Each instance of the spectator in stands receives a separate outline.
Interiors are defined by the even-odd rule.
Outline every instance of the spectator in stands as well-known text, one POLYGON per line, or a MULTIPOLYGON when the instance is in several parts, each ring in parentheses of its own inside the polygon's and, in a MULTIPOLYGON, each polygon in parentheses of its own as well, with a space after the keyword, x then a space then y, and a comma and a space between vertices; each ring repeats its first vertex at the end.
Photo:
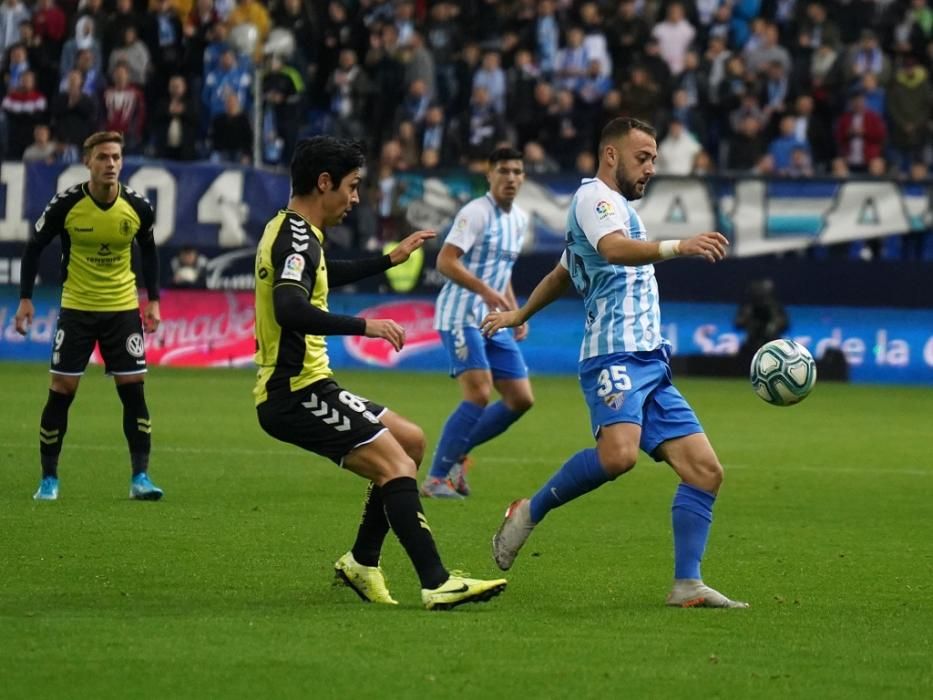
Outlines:
POLYGON ((431 102, 427 84, 421 79, 412 82, 408 87, 404 97, 396 110, 394 124, 398 124, 404 121, 410 121, 417 125, 421 124, 431 102))
POLYGON ((144 137, 146 126, 146 107, 145 98, 141 90, 131 82, 130 69, 126 63, 120 62, 115 65, 112 74, 112 85, 104 90, 103 96, 104 120, 103 130, 123 133, 124 143, 123 152, 128 155, 140 154, 144 145, 144 137))
POLYGON ((116 0, 114 11, 106 16, 103 21, 101 31, 101 41, 102 51, 105 56, 109 56, 114 49, 124 43, 124 29, 130 25, 136 29, 137 37, 141 33, 144 22, 142 15, 138 14, 135 9, 133 0, 116 0))
POLYGON ((674 91, 672 98, 671 119, 679 121, 684 128, 695 137, 698 142, 706 141, 706 125, 699 106, 691 104, 689 94, 686 90, 681 88, 674 91))
POLYGON ((396 111, 405 94, 404 79, 404 68, 397 58, 397 33, 394 25, 386 25, 380 28, 374 28, 369 37, 370 44, 363 64, 371 79, 372 94, 380 97, 373 100, 370 122, 375 132, 374 145, 379 143, 390 134, 395 124, 396 111))
POLYGON ((105 78, 99 65, 95 63, 94 53, 88 49, 80 49, 77 53, 74 69, 80 72, 82 76, 82 88, 84 92, 96 102, 100 99, 103 90, 106 85, 105 78))
POLYGON ((418 164, 421 160, 421 147, 417 137, 417 130, 415 125, 410 121, 403 121, 398 124, 396 135, 396 139, 400 145, 402 150, 402 156, 405 161, 412 164, 418 164))
POLYGON ((253 129, 249 118, 243 111, 239 98, 234 91, 227 91, 224 98, 224 112, 214 117, 211 122, 210 136, 211 144, 211 160, 215 162, 248 165, 252 162, 253 142, 253 129))
POLYGON ((865 96, 867 108, 884 117, 887 113, 887 102, 886 89, 879 84, 877 75, 873 73, 868 73, 861 78, 860 87, 865 96))
POLYGON ((649 25, 639 12, 635 0, 622 0, 617 5, 616 14, 608 20, 606 32, 613 67, 612 74, 618 78, 623 75, 634 63, 651 32, 649 25))
POLYGON ((494 109, 487 91, 484 87, 478 86, 473 89, 473 93, 468 113, 460 119, 459 130, 460 155, 466 162, 483 160, 506 135, 505 123, 501 115, 494 109))
POLYGON ((779 43, 779 32, 777 27, 774 23, 763 22, 760 38, 760 43, 754 48, 745 51, 745 57, 748 69, 754 74, 764 72, 771 63, 778 62, 786 74, 790 73, 792 62, 789 51, 779 43))
POLYGON ((40 161, 48 164, 52 164, 57 160, 59 149, 58 144, 51 139, 51 131, 49 125, 45 123, 38 123, 34 126, 33 133, 33 141, 24 151, 22 157, 23 162, 35 162, 40 161))
POLYGON ((597 168, 596 158, 591 150, 583 150, 578 153, 574 163, 574 169, 577 174, 583 177, 595 177, 597 168))
POLYGON ((96 102, 83 92, 83 77, 79 70, 72 70, 66 77, 66 87, 52 99, 51 112, 52 128, 56 140, 63 146, 63 156, 67 162, 79 162, 84 140, 97 130, 97 113, 96 102))
POLYGON ((402 44, 399 56, 404 68, 404 81, 407 86, 419 79, 426 85, 427 93, 433 97, 436 93, 436 71, 434 58, 429 50, 425 46, 424 39, 420 32, 411 32, 407 42, 402 44))
POLYGON ((880 156, 886 139, 886 127, 881 116, 868 109, 862 90, 856 90, 850 99, 848 110, 842 114, 836 126, 836 140, 839 154, 845 159, 849 169, 853 172, 865 172, 871 159, 880 156))
POLYGON ((580 151, 590 147, 589 141, 590 133, 582 127, 575 105, 574 95, 570 90, 564 89, 558 91, 555 98, 555 115, 557 119, 558 129, 556 137, 547 144, 551 152, 563 168, 572 169, 580 151))
POLYGON ((19 88, 23 74, 32 69, 26 48, 22 43, 15 43, 9 49, 6 57, 3 63, 3 79, 6 92, 19 88))
POLYGON ((566 31, 566 46, 558 51, 554 65, 554 85, 559 90, 568 90, 575 93, 578 89, 586 73, 589 60, 584 43, 585 34, 580 26, 573 26, 566 31))
POLYGON ((669 125, 667 134, 658 146, 658 158, 656 168, 657 174, 672 175, 688 175, 692 172, 697 154, 702 151, 702 147, 694 135, 689 132, 681 120, 675 117, 669 125))
POLYGON ((351 49, 343 49, 340 53, 338 66, 329 78, 326 88, 330 103, 330 113, 334 121, 335 135, 356 139, 363 138, 366 131, 365 121, 368 115, 371 86, 367 74, 358 63, 356 53, 351 49))
POLYGON ((747 114, 742 118, 734 132, 727 140, 727 148, 726 167, 733 171, 747 171, 753 169, 765 153, 765 142, 761 132, 761 121, 752 114, 747 114))
POLYGON ((623 111, 626 115, 643 120, 656 121, 659 109, 664 99, 659 85, 655 82, 646 68, 640 65, 636 65, 631 68, 628 81, 624 82, 620 90, 623 111))
POLYGON ((57 59, 60 55, 67 31, 67 18, 61 8, 55 4, 55 0, 36 0, 35 11, 32 20, 36 33, 50 49, 51 55, 57 59))
POLYGON ((442 1, 433 4, 430 9, 426 30, 426 46, 431 52, 435 62, 436 96, 439 101, 449 105, 457 92, 455 66, 456 56, 462 46, 463 36, 455 19, 458 9, 452 2, 442 1))
POLYGON ((20 0, 4 0, 0 5, 0 56, 5 56, 9 48, 20 40, 19 31, 19 24, 23 21, 30 21, 31 13, 28 7, 20 0))
POLYGON ((800 25, 800 29, 797 39, 799 48, 808 54, 814 52, 818 47, 826 45, 835 50, 841 45, 841 39, 839 29, 835 23, 828 19, 827 10, 823 2, 808 2, 806 9, 806 15, 800 25))
MULTIPOLYGON (((768 151, 772 158, 775 170, 780 174, 790 174, 791 167, 794 162, 793 155, 795 151, 803 151, 809 159, 810 146, 807 141, 801 140, 796 130, 796 124, 795 117, 791 115, 786 115, 780 119, 779 135, 769 144, 768 151)), ((796 167, 800 164, 798 156, 796 167)))
POLYGON ((831 128, 827 120, 820 114, 814 112, 815 103, 811 95, 800 95, 795 102, 794 121, 794 132, 797 139, 810 145, 813 164, 823 170, 827 169, 835 153, 831 128))
POLYGON ((889 174, 887 162, 882 156, 874 156, 868 163, 867 173, 871 176, 877 178, 887 178, 889 174))
POLYGON ((584 35, 583 45, 586 51, 588 69, 591 61, 598 61, 600 68, 600 76, 609 77, 612 73, 612 63, 608 48, 608 42, 604 30, 605 23, 599 4, 592 0, 588 0, 579 7, 580 22, 584 35))
POLYGON ((36 88, 35 74, 31 70, 27 70, 21 75, 17 86, 8 92, 2 101, 2 108, 7 124, 7 140, 5 156, 18 161, 27 147, 31 144, 35 125, 45 120, 48 106, 46 97, 36 88))
POLYGON ((451 152, 451 145, 443 106, 438 103, 432 103, 425 114, 425 118, 418 130, 418 142, 420 146, 422 155, 422 166, 428 167, 424 162, 424 153, 433 153, 429 158, 438 166, 443 167, 454 165, 451 152))
POLYGON ((708 152, 702 149, 695 157, 693 167, 691 174, 698 176, 705 176, 715 174, 716 170, 715 164, 712 158, 708 152))
POLYGON ((779 171, 778 174, 790 177, 803 178, 808 178, 814 176, 814 171, 811 157, 809 149, 799 144, 793 148, 789 165, 783 171, 779 171))
POLYGON ((171 259, 170 264, 172 272, 172 286, 179 288, 205 288, 208 264, 208 259, 192 245, 186 245, 179 250, 178 254, 171 259))
POLYGON ((773 124, 780 120, 786 111, 791 96, 790 91, 789 77, 783 65, 778 61, 772 61, 767 66, 761 80, 761 88, 759 98, 764 114, 765 119, 767 123, 773 124))
POLYGON ((77 67, 79 52, 84 51, 91 53, 91 65, 98 72, 102 64, 102 54, 100 45, 95 35, 95 28, 94 19, 89 16, 83 16, 77 20, 73 36, 63 45, 60 63, 60 75, 64 84, 66 77, 71 70, 77 67))
POLYGON ((860 80, 867 74, 874 74, 878 79, 879 83, 885 84, 889 81, 891 74, 891 62, 881 49, 877 36, 872 29, 864 29, 861 33, 859 42, 851 47, 846 55, 845 68, 845 74, 848 84, 852 85, 860 80))
POLYGON ((146 16, 141 36, 147 46, 152 62, 151 93, 158 95, 164 94, 170 77, 180 72, 184 66, 183 34, 180 18, 175 8, 174 0, 155 0, 154 7, 146 16))
POLYGON ((480 87, 485 89, 491 106, 499 115, 504 114, 506 103, 506 75, 501 66, 501 57, 498 51, 488 51, 483 54, 482 62, 479 69, 475 72, 472 83, 473 89, 480 87))
POLYGON ((125 64, 129 72, 130 81, 137 86, 144 87, 148 80, 150 68, 150 57, 148 49, 143 41, 139 38, 137 27, 129 23, 125 25, 119 43, 110 54, 108 62, 108 70, 112 75, 116 66, 121 63, 125 64))
POLYGON ((525 170, 528 175, 534 176, 556 174, 560 172, 560 167, 556 161, 549 155, 541 144, 536 141, 528 141, 525 145, 523 151, 523 159, 525 170))
POLYGON ((250 105, 251 74, 238 65, 235 52, 229 47, 222 52, 217 67, 206 75, 202 92, 202 100, 206 116, 209 122, 226 113, 227 109, 227 95, 232 94, 237 98, 237 104, 241 106, 250 105))
POLYGON ((928 71, 912 55, 903 58, 903 64, 896 72, 889 91, 888 102, 891 130, 891 148, 895 166, 902 172, 906 171, 919 151, 929 145, 931 137, 929 119, 933 109, 933 89, 931 85, 928 71))
POLYGON ((181 161, 194 160, 197 156, 197 141, 200 121, 197 101, 189 94, 186 78, 180 75, 171 76, 168 84, 167 95, 160 100, 153 116, 153 129, 156 153, 157 157, 181 161))
POLYGON ((298 139, 302 112, 305 101, 305 85, 300 72, 296 67, 287 63, 277 54, 271 54, 268 58, 262 87, 265 112, 264 117, 264 140, 274 139, 274 146, 271 153, 267 151, 266 160, 271 163, 288 163, 298 139))
POLYGON ((37 34, 31 21, 25 21, 20 23, 20 43, 26 48, 28 65, 36 74, 37 87, 43 94, 52 95, 57 91, 59 80, 57 65, 58 57, 54 47, 45 42, 42 37, 37 34))
POLYGON ((678 76, 684 68, 684 60, 686 53, 696 34, 696 28, 688 21, 684 7, 680 2, 672 2, 667 7, 665 19, 653 27, 652 34, 658 41, 661 56, 667 64, 673 76, 678 76))
POLYGON ((534 30, 535 44, 542 72, 547 76, 552 75, 556 69, 556 65, 559 48, 560 29, 556 13, 556 5, 554 0, 538 0, 537 17, 534 30))
POLYGON ((507 92, 507 113, 511 122, 516 128, 519 135, 533 127, 539 116, 535 109, 534 98, 535 87, 541 78, 541 71, 535 62, 533 53, 529 49, 519 48, 515 53, 512 67, 506 72, 507 92))
POLYGON ((600 61, 594 58, 590 62, 586 73, 580 83, 576 97, 580 114, 581 123, 585 124, 594 122, 602 107, 603 100, 612 87, 611 77, 602 74, 602 67, 600 61))
MULTIPOLYGON (((655 37, 649 37, 644 46, 642 54, 637 64, 647 71, 652 81, 665 96, 672 85, 672 75, 669 66, 661 55, 659 42, 655 37)), ((627 68, 622 71, 623 76, 633 68, 627 68)))

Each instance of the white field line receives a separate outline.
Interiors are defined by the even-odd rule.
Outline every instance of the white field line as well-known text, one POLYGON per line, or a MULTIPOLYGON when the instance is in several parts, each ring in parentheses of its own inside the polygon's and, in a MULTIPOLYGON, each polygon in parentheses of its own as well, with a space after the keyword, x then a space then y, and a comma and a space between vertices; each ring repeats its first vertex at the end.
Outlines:
MULTIPOLYGON (((848 467, 801 465, 789 465, 781 467, 780 471, 834 474, 870 474, 874 476, 895 475, 933 477, 933 466, 926 469, 906 467, 888 467, 869 465, 862 467, 848 467)), ((294 456, 299 452, 298 448, 289 449, 275 448, 266 449, 225 447, 189 447, 160 445, 153 448, 153 453, 200 454, 259 456, 294 456)), ((503 464, 536 464, 556 468, 560 466, 557 462, 545 458, 484 456, 478 460, 482 463, 503 464)), ((125 453, 126 445, 98 445, 67 442, 62 451, 74 450, 125 453)), ((0 449, 33 449, 37 446, 31 442, 0 442, 0 449)), ((725 467, 726 471, 759 469, 758 465, 726 463, 725 467)))

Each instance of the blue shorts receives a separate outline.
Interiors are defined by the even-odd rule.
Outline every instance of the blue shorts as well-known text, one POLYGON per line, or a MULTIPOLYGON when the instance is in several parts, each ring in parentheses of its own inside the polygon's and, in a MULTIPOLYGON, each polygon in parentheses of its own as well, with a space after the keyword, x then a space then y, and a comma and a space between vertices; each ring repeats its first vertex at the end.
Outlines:
POLYGON ((601 427, 624 422, 642 426, 640 448, 660 462, 654 453, 661 444, 672 439, 704 432, 693 410, 671 380, 671 372, 667 354, 663 348, 652 351, 615 354, 590 358, 580 364, 580 384, 589 408, 593 434, 597 437, 601 427))
POLYGON ((520 379, 528 377, 528 369, 512 333, 508 331, 499 331, 489 338, 484 337, 478 328, 467 326, 448 331, 442 330, 438 331, 450 361, 449 376, 456 377, 467 370, 477 369, 491 371, 493 377, 499 379, 520 379))

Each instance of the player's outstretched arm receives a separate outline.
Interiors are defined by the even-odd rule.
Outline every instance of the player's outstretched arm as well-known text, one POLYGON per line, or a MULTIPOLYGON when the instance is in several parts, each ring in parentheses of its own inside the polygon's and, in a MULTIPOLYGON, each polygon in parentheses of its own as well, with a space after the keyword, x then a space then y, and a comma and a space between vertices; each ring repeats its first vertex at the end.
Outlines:
POLYGON ((526 302, 521 308, 513 311, 502 311, 489 313, 483 320, 481 327, 482 332, 488 336, 503 328, 518 326, 526 322, 535 314, 562 296, 571 283, 569 272, 559 263, 555 268, 539 282, 526 302))
POLYGON ((435 231, 423 230, 411 234, 401 241, 389 254, 353 260, 327 260, 328 286, 331 288, 346 285, 383 272, 392 267, 407 261, 413 252, 424 245, 428 241, 436 236, 435 231))
POLYGON ((632 239, 620 231, 603 236, 598 242, 598 252, 609 262, 617 265, 634 266, 652 264, 676 257, 704 257, 710 262, 716 262, 725 258, 729 241, 720 232, 706 232, 684 240, 645 241, 632 239))

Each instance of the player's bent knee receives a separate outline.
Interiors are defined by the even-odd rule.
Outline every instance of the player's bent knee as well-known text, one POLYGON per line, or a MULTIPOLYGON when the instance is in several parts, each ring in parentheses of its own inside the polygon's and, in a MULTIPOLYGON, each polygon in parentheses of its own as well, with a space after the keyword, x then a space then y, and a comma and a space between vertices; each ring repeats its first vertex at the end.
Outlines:
POLYGON ((614 479, 633 469, 637 460, 637 451, 628 449, 617 449, 613 450, 599 450, 599 456, 600 464, 611 480, 614 479))
POLYGON ((415 464, 415 469, 419 468, 423 459, 426 448, 426 440, 425 435, 422 429, 416 425, 412 424, 407 426, 403 434, 397 437, 405 452, 415 464))
POLYGON ((706 491, 714 493, 720 489, 724 478, 724 471, 722 465, 716 460, 705 460, 695 463, 690 471, 692 478, 688 481, 693 485, 706 491))
POLYGON ((531 409, 534 404, 534 398, 530 395, 522 395, 511 398, 505 402, 509 409, 517 413, 524 413, 531 409))

